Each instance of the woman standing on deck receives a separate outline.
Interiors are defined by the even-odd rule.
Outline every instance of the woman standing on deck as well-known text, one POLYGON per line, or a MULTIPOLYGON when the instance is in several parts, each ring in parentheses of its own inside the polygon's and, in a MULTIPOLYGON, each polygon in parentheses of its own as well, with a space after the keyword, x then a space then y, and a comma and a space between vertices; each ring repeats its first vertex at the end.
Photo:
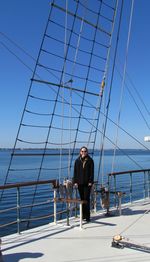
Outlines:
POLYGON ((81 200, 85 200, 88 202, 85 204, 83 204, 83 219, 86 219, 87 222, 90 222, 90 194, 92 185, 94 182, 94 162, 92 158, 88 155, 88 150, 87 148, 83 146, 80 150, 80 155, 76 160, 74 166, 74 173, 73 182, 76 187, 78 187, 79 192, 81 200))

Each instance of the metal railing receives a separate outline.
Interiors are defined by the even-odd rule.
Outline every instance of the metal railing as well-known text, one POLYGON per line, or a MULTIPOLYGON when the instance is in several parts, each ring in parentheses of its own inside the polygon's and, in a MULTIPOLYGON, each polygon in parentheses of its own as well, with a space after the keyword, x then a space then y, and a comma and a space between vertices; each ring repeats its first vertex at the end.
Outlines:
MULTIPOLYGON (((3 192, 3 196, 0 207, 0 213, 1 221, 6 222, 0 225, 1 236, 3 236, 2 229, 6 228, 9 233, 13 233, 17 231, 18 235, 23 230, 27 229, 27 227, 21 230, 22 223, 27 223, 27 226, 30 222, 37 223, 35 222, 41 220, 44 222, 41 224, 46 224, 46 219, 52 219, 47 222, 53 222, 54 220, 55 224, 57 220, 56 216, 62 216, 58 219, 62 219, 63 215, 69 222, 69 214, 72 209, 74 211, 74 215, 76 218, 78 209, 79 209, 81 215, 83 201, 80 201, 77 194, 77 189, 74 190, 74 196, 71 200, 67 199, 62 201, 59 201, 63 198, 60 198, 59 185, 57 180, 45 180, 37 182, 35 181, 21 183, 9 184, 0 187, 3 192), (37 203, 32 201, 33 196, 32 191, 32 186, 44 186, 42 185, 49 186, 49 190, 45 191, 42 187, 41 191, 41 187, 37 203), (36 217, 35 215, 35 211, 31 213, 31 209, 35 208, 35 206, 38 210, 36 217), (14 226, 17 225, 17 229, 13 228, 13 232, 8 229, 9 226, 14 226), (30 209, 22 215, 21 212, 24 209, 30 209), (29 189, 24 192, 21 192, 21 189, 23 189, 26 187, 29 189), (10 190, 14 190, 9 193, 6 192, 6 196, 5 197, 4 192, 10 190), (44 205, 48 205, 48 208, 46 208, 46 212, 44 212, 44 205), (45 194, 44 201, 41 200, 43 194, 45 194), (57 203, 57 211, 56 213, 56 201, 57 203), (28 218, 24 217, 30 214, 28 218), (38 209, 41 205, 41 210, 38 209), (33 213, 34 217, 30 215, 33 213), (9 215, 5 216, 8 212, 9 215), (30 202, 27 205, 26 202, 30 202), (4 216, 2 219, 2 214, 4 216), (12 221, 7 221, 10 219, 12 221), (72 208, 69 206, 72 205, 72 208), (80 209, 77 207, 80 206, 80 209), (9 203, 11 200, 11 204, 9 203), (49 205, 51 202, 51 206, 49 205), (7 204, 7 209, 6 207, 7 204)), ((82 227, 82 218, 80 215, 80 227, 82 227)), ((39 224, 35 225, 39 227, 39 224)), ((65 194, 65 187, 64 192, 65 194)))
POLYGON ((108 187, 111 194, 111 191, 114 195, 114 205, 116 205, 116 202, 117 192, 121 191, 121 192, 125 193, 126 202, 128 202, 132 203, 132 201, 133 201, 144 198, 149 198, 150 196, 150 169, 143 169, 141 170, 128 170, 126 171, 109 173, 108 176, 108 187))
MULTIPOLYGON (((16 190, 16 194, 14 191, 5 196, 4 194, 3 197, 5 203, 1 202, 0 216, 4 215, 6 213, 12 214, 12 216, 7 215, 7 219, 6 219, 5 215, 3 220, 7 221, 7 222, 2 224, 0 225, 0 229, 7 227, 11 225, 17 224, 17 232, 20 233, 20 226, 22 222, 26 222, 40 220, 45 218, 49 218, 54 216, 54 211, 50 214, 31 218, 31 217, 24 219, 21 218, 21 210, 27 208, 32 208, 41 206, 46 205, 50 203, 53 203, 53 197, 54 199, 53 193, 53 189, 58 187, 57 186, 57 180, 45 180, 41 181, 34 181, 26 182, 11 184, 3 185, 5 186, 0 186, 0 190, 4 192, 9 190, 16 190), (46 197, 46 200, 35 203, 25 204, 25 202, 24 198, 25 194, 21 194, 21 188, 36 186, 37 186, 41 185, 49 185, 49 191, 46 197), (9 219, 13 219, 15 217, 17 218, 12 221, 8 221, 9 219), (7 205, 11 205, 11 207, 6 208, 7 205), (16 201, 14 199, 14 195, 16 197, 16 201), (50 191, 51 193, 51 200, 50 197, 50 191), (12 201, 11 204, 8 202, 12 201), (16 202, 16 205, 14 203, 16 202)), ((26 197, 30 199, 30 194, 32 193, 29 193, 29 197, 26 193, 26 197)))
MULTIPOLYGON (((26 222, 26 224, 33 223, 30 227, 39 226, 38 222, 42 220, 41 224, 45 224, 56 220, 56 215, 61 216, 60 219, 65 218, 68 211, 65 204, 61 203, 57 208, 57 214, 54 199, 59 196, 58 187, 58 183, 55 179, 53 180, 33 181, 20 183, 10 184, 0 186, 0 190, 2 190, 7 193, 3 195, 3 201, 1 201, 0 210, 0 215, 1 219, 0 228, 1 234, 3 235, 2 229, 7 228, 14 225, 13 232, 8 231, 6 232, 13 233, 17 231, 19 233, 26 228, 21 225, 26 222), (40 186, 40 188, 38 188, 36 201, 32 201, 34 191, 32 187, 37 187, 40 186), (24 189, 28 186, 28 190, 24 189), (30 211, 34 208, 33 212, 30 211), (11 192, 7 191, 10 190, 11 192)), ((105 205, 106 212, 108 212, 110 207, 120 206, 120 215, 121 213, 121 203, 128 203, 140 199, 150 197, 150 169, 144 169, 142 170, 131 170, 120 172, 115 172, 108 174, 108 183, 109 199, 110 205, 107 209, 105 205)), ((100 202, 101 194, 102 192, 100 184, 96 183, 95 182, 96 188, 93 194, 93 211, 97 211, 101 209, 100 202)), ((75 216, 77 216, 77 203, 72 208, 75 216)), ((78 198, 76 191, 73 199, 78 198)), ((106 198, 108 197, 108 193, 106 193, 106 198)))

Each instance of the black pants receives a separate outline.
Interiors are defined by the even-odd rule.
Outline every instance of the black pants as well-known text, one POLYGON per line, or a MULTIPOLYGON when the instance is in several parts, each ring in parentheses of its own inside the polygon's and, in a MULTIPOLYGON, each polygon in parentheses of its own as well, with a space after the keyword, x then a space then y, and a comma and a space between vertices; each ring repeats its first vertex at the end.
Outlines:
POLYGON ((83 214, 82 214, 84 219, 89 220, 90 220, 90 196, 91 186, 83 185, 78 185, 78 188, 81 200, 86 200, 87 202, 87 204, 83 204, 83 214))

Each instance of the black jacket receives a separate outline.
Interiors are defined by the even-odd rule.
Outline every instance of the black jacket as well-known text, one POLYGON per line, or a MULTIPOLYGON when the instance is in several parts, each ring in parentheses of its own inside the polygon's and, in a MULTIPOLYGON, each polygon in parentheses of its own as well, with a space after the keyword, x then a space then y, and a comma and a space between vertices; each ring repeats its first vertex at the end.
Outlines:
POLYGON ((74 172, 73 183, 77 183, 79 185, 88 185, 88 183, 94 183, 94 162, 92 158, 88 155, 83 161, 81 157, 80 157, 76 159, 74 167, 74 172))

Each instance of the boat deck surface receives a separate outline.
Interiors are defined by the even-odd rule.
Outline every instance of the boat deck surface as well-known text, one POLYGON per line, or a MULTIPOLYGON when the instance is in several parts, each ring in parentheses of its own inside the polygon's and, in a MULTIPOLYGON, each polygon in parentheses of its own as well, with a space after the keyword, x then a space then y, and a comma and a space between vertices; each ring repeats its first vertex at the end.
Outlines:
POLYGON ((139 202, 128 206, 124 206, 121 216, 104 217, 104 213, 93 214, 90 223, 83 222, 83 229, 79 229, 79 218, 70 220, 70 227, 66 227, 66 221, 62 221, 55 225, 52 223, 20 233, 20 235, 16 234, 10 235, 2 238, 2 251, 3 257, 0 261, 9 262, 15 262, 22 261, 31 262, 35 261, 44 262, 81 262, 112 261, 124 261, 128 262, 137 261, 150 261, 150 213, 148 211, 144 216, 143 214, 145 211, 150 209, 150 203, 147 201, 143 202, 139 202), (128 248, 126 247, 122 249, 111 247, 111 243, 114 235, 121 234, 123 237, 128 238, 130 242, 139 244, 139 246, 143 244, 149 247, 148 251, 128 248))

